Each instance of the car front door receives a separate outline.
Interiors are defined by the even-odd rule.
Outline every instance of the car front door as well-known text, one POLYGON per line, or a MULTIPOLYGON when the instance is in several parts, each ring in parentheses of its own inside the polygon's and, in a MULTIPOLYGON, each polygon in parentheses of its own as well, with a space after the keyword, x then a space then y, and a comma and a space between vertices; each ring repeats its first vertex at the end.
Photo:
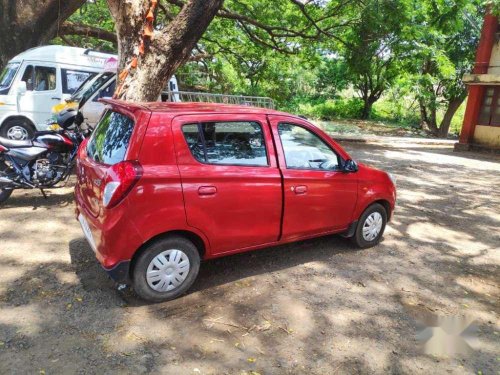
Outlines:
POLYGON ((173 119, 172 127, 185 204, 186 215, 188 224, 202 231, 209 239, 213 254, 228 253, 277 241, 279 236, 282 210, 282 195, 281 176, 278 168, 270 131, 265 115, 255 115, 233 114, 231 115, 216 115, 178 116, 173 119))
POLYGON ((351 221, 357 198, 357 178, 356 173, 345 173, 341 171, 342 158, 340 153, 326 135, 305 121, 284 116, 269 116, 278 153, 278 158, 284 181, 284 209, 282 235, 282 240, 292 240, 313 235, 337 231, 347 228, 351 221))

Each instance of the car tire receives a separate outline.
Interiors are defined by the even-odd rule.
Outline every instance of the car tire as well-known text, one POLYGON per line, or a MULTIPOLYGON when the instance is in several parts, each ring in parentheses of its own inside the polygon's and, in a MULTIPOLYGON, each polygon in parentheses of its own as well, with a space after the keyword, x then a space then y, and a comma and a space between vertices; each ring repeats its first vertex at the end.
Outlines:
POLYGON ((12 194, 13 190, 11 189, 0 189, 0 205, 1 205, 6 201, 7 201, 11 194, 12 194))
POLYGON ((18 118, 5 121, 0 130, 0 137, 6 138, 14 140, 27 140, 32 139, 35 133, 35 130, 31 124, 25 119, 18 118))
POLYGON ((194 244, 186 238, 175 236, 154 241, 146 247, 139 256, 133 267, 132 274, 132 285, 135 292, 140 298, 152 302, 159 302, 168 301, 176 298, 187 292, 194 282, 199 272, 200 260, 200 256, 198 250, 194 244))
POLYGON ((363 213, 360 218, 354 235, 351 239, 355 245, 361 248, 368 248, 377 245, 380 241, 384 233, 387 221, 387 211, 381 204, 375 203, 367 208, 363 213))
MULTIPOLYGON (((0 205, 1 205, 9 198, 13 191, 13 189, 4 189, 0 188, 0 205)), ((4 161, 0 160, 0 172, 2 172, 8 168, 4 161)))

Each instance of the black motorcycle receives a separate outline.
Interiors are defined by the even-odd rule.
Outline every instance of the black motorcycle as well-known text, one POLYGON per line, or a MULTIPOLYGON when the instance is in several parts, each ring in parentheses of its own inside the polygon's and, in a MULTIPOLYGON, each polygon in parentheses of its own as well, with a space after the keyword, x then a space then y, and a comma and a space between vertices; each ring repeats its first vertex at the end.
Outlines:
POLYGON ((12 140, 0 137, 0 204, 6 201, 15 189, 40 189, 45 198, 44 189, 56 187, 58 183, 66 181, 72 171, 79 145, 91 131, 80 129, 84 119, 76 109, 68 109, 63 111, 56 117, 60 130, 36 132, 32 140, 12 140))

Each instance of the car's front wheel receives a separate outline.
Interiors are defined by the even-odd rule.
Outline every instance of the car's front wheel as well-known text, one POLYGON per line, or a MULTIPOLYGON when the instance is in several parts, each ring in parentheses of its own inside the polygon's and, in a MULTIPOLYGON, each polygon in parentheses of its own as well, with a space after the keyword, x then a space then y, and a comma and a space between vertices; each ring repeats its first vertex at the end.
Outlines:
POLYGON ((367 208, 360 217, 354 236, 353 235, 352 240, 359 248, 368 248, 376 245, 380 242, 386 226, 387 220, 387 211, 380 203, 374 203, 367 208))
POLYGON ((192 242, 182 237, 175 236, 155 241, 150 244, 141 254, 135 263, 132 273, 132 282, 134 290, 139 297, 152 302, 158 302, 171 300, 176 298, 185 293, 191 286, 195 280, 198 274, 200 263, 200 258, 198 250, 192 242))

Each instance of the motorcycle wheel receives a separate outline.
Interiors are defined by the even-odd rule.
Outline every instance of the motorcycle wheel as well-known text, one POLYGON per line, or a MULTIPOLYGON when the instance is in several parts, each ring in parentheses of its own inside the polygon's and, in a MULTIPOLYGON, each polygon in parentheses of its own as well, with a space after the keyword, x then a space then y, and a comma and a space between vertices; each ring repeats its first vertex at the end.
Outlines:
MULTIPOLYGON (((0 188, 0 205, 1 205, 9 198, 13 191, 13 189, 6 189, 0 188)), ((0 159, 0 172, 2 172, 8 169, 7 165, 2 161, 0 159)))

